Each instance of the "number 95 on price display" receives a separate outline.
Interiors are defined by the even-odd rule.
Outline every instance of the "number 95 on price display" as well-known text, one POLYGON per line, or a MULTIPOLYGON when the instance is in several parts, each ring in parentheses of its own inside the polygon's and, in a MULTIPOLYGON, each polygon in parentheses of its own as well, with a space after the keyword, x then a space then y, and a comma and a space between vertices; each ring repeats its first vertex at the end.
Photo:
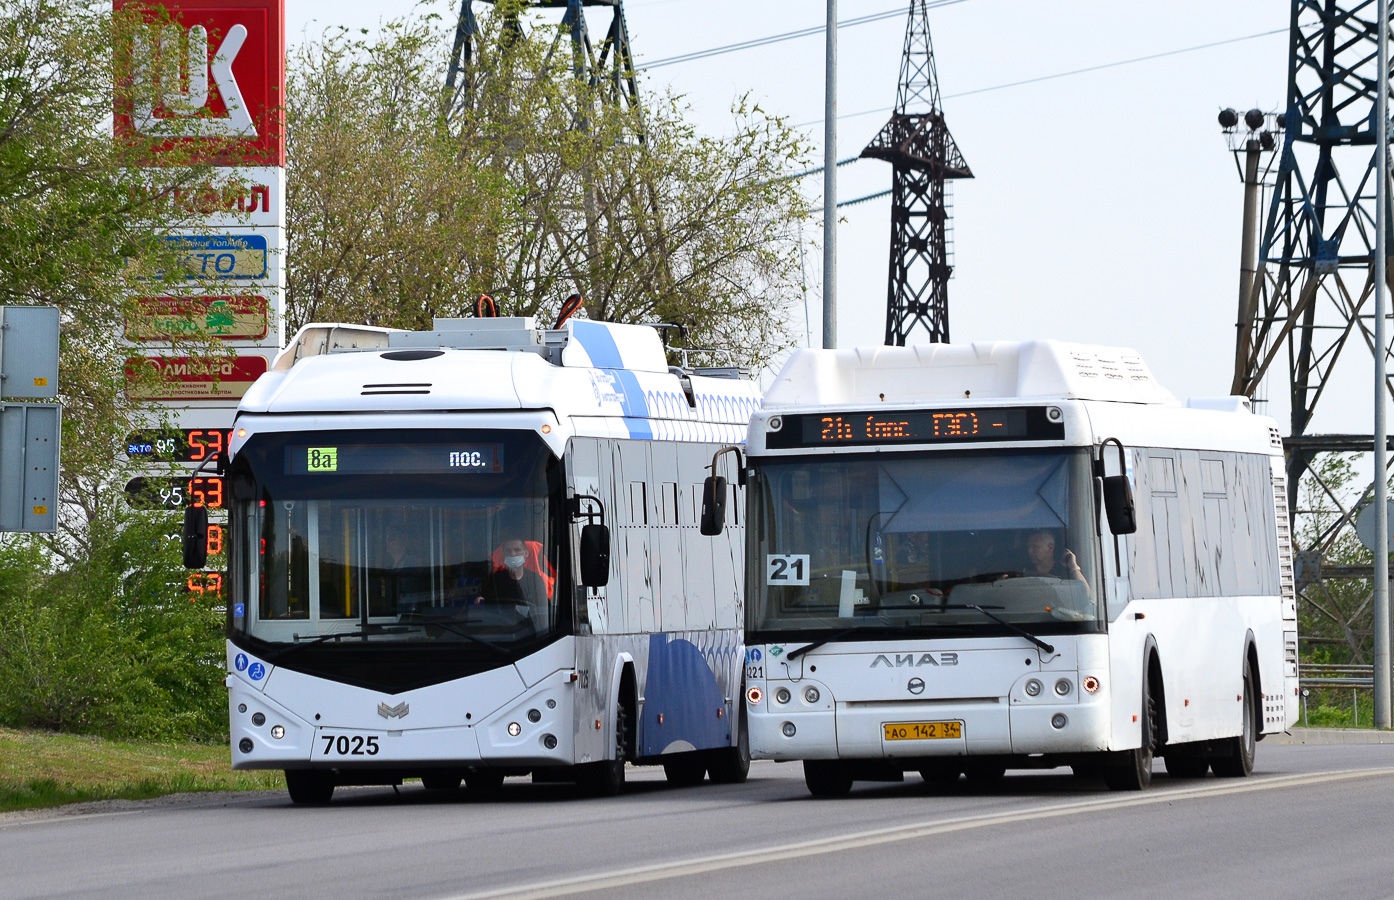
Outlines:
POLYGON ((778 555, 767 555, 766 568, 766 584, 770 586, 796 586, 809 584, 809 554, 792 554, 778 555))

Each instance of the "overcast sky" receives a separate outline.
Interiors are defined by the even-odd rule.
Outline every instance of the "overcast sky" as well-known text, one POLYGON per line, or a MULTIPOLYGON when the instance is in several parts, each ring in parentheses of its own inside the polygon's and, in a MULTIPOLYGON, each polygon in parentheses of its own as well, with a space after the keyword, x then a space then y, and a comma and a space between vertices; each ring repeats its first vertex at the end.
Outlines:
MULTIPOLYGON (((1284 104, 1289 4, 1266 0, 1175 0, 1166 4, 1118 0, 964 0, 930 10, 932 36, 948 125, 976 177, 953 185, 955 277, 948 291, 953 342, 1045 338, 1132 346, 1142 353, 1163 383, 1180 396, 1227 394, 1233 366, 1242 186, 1215 117, 1222 106, 1276 110, 1284 104), (984 88, 1255 35, 1264 36, 1084 74, 971 94, 984 88)), ((702 129, 718 134, 727 126, 732 98, 749 91, 764 107, 802 125, 821 147, 824 55, 822 34, 647 71, 643 90, 671 89, 686 96, 702 129)), ((625 0, 626 13, 639 64, 822 24, 826 9, 820 0, 625 0)), ((839 31, 839 157, 855 156, 883 124, 894 99, 906 19, 899 16, 839 31)), ((839 234, 839 347, 880 343, 884 332, 890 201, 886 198, 844 209, 839 234)), ((395 8, 370 0, 286 0, 290 41, 330 25, 370 27, 395 8)), ((1350 371, 1318 430, 1370 430, 1367 353, 1350 371)), ((839 199, 848 200, 889 188, 890 165, 868 160, 840 169, 839 199)), ((840 20, 906 7, 906 0, 839 0, 840 20)), ((808 256, 813 346, 819 346, 821 260, 816 252, 808 256)), ((1279 371, 1270 412, 1285 420, 1286 373, 1279 371)), ((604 33, 607 11, 593 9, 592 30, 604 33)), ((810 196, 821 196, 821 177, 807 179, 810 196)))

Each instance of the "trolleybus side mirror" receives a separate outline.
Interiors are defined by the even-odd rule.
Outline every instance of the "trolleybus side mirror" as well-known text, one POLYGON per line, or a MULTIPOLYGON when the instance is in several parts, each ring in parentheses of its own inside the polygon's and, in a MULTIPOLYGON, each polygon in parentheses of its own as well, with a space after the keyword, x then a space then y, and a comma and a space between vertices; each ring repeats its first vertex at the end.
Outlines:
POLYGON ((208 520, 206 507, 190 507, 185 510, 182 531, 183 564, 186 568, 193 569, 203 568, 207 563, 208 547, 208 520))
POLYGON ((610 567, 610 533, 607 525, 592 522, 582 527, 580 541, 581 584, 590 588, 598 588, 607 586, 610 567))
POLYGON ((708 476, 704 482, 700 526, 701 534, 708 536, 719 535, 723 532, 728 491, 728 482, 724 476, 708 476))
POLYGON ((1102 477, 1102 483, 1104 504, 1111 533, 1115 535, 1127 535, 1137 532, 1136 510, 1130 484, 1125 474, 1102 477))

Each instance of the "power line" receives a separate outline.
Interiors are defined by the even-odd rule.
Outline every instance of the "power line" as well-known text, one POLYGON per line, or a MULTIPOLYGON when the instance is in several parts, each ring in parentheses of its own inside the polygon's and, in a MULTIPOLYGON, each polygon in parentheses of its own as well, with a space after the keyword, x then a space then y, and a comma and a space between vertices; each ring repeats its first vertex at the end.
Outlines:
MULTIPOLYGON (((712 48, 660 59, 640 66, 643 71, 763 46, 809 36, 823 34, 827 27, 820 25, 812 27, 759 38, 744 42, 712 48)), ((905 16, 904 7, 849 19, 837 22, 839 29, 905 16)), ((961 3, 967 0, 929 0, 927 7, 934 8, 961 3)))
POLYGON ((893 193, 893 189, 888 189, 880 192, 837 203, 838 209, 859 204, 884 197, 893 193))
MULTIPOLYGON (((946 100, 1051 80, 1123 66, 1260 38, 1288 32, 1287 27, 1239 37, 1158 53, 1072 70, 946 95, 941 98, 946 100)), ((839 120, 891 111, 892 107, 882 107, 838 116, 839 120)), ((801 128, 819 124, 824 120, 818 119, 796 124, 793 128, 801 128)))

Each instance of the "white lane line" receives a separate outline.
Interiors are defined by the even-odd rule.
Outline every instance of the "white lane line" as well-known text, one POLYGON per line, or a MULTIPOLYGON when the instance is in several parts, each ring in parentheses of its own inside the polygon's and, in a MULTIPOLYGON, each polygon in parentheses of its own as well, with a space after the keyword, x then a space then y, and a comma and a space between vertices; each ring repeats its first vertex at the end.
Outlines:
POLYGON ((1394 767, 1302 775, 1280 776, 1252 781, 1233 781, 1217 785, 1128 795, 1112 795, 1101 799, 1039 807, 1020 811, 979 815, 879 829, 673 862, 648 865, 453 896, 443 900, 538 900, 643 884, 707 873, 893 843, 928 836, 988 827, 1178 801, 1305 786, 1365 778, 1394 776, 1394 767))

